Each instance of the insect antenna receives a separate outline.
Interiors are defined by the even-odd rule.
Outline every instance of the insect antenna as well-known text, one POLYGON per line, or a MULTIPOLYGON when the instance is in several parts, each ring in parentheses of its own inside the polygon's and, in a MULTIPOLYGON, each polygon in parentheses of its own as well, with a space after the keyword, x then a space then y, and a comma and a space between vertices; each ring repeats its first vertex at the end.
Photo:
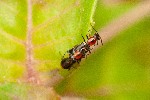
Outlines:
POLYGON ((94 27, 93 27, 91 23, 90 24, 93 29, 93 31, 94 29, 96 33, 98 33, 94 27))

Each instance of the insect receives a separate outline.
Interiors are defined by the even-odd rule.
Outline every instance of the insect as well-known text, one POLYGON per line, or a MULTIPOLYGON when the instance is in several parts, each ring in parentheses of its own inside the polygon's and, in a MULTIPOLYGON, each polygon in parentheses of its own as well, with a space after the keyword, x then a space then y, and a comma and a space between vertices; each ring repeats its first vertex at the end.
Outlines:
POLYGON ((61 66, 65 69, 71 70, 70 69, 75 62, 72 58, 62 58, 61 62, 61 66))
POLYGON ((61 62, 61 66, 65 69, 69 69, 70 71, 70 69, 75 62, 79 63, 83 57, 84 59, 85 57, 87 52, 90 51, 90 47, 86 44, 88 43, 83 42, 80 44, 75 46, 71 49, 66 52, 70 55, 69 56, 68 58, 64 58, 64 55, 62 58, 61 62))
POLYGON ((94 45, 95 47, 96 41, 98 46, 98 40, 101 40, 101 44, 103 45, 102 39, 98 33, 93 27, 92 25, 91 25, 93 29, 94 29, 96 33, 92 36, 88 37, 88 35, 86 35, 86 36, 88 40, 87 39, 87 43, 89 46, 93 46, 94 45))
POLYGON ((98 40, 101 40, 101 44, 103 45, 102 39, 101 38, 97 31, 95 30, 91 24, 92 27, 95 31, 96 32, 93 36, 89 36, 89 38, 86 34, 87 40, 86 42, 85 39, 82 35, 82 37, 84 41, 85 42, 80 43, 79 45, 75 45, 74 47, 67 51, 67 52, 69 55, 70 56, 66 58, 65 59, 63 55, 61 62, 61 66, 65 69, 69 69, 70 71, 70 67, 71 68, 73 64, 77 62, 78 63, 82 60, 80 59, 87 57, 88 53, 87 55, 88 51, 90 54, 92 49, 90 47, 94 45, 95 47, 96 41, 98 46, 98 40))
POLYGON ((73 59, 74 60, 79 63, 83 57, 84 59, 85 57, 87 52, 90 52, 91 54, 90 49, 89 44, 88 46, 86 42, 82 42, 81 44, 75 46, 71 49, 68 51, 69 55, 69 57, 73 59))

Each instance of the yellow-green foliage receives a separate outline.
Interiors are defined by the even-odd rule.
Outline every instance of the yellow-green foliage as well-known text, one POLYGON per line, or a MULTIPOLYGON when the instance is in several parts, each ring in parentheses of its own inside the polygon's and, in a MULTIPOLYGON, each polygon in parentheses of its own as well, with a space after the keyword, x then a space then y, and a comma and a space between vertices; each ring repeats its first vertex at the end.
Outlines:
MULTIPOLYGON (((83 41, 81 34, 85 36, 88 32, 91 23, 95 22, 95 28, 100 31, 101 28, 109 24, 114 19, 136 6, 138 2, 129 1, 128 3, 122 2, 116 5, 108 5, 103 2, 104 0, 81 0, 31 0, 32 2, 32 22, 32 29, 31 31, 32 35, 33 55, 35 66, 33 67, 40 77, 45 79, 44 76, 48 77, 50 70, 58 68, 61 74, 65 79, 55 86, 56 92, 63 96, 68 94, 89 99, 95 99, 99 100, 103 99, 129 100, 146 100, 150 98, 150 76, 149 72, 150 62, 150 32, 149 28, 150 24, 150 17, 147 17, 122 32, 108 43, 104 44, 103 48, 91 53, 93 54, 79 64, 81 65, 76 64, 77 69, 67 70, 62 69, 60 65, 61 57, 59 53, 64 54, 69 49, 83 41)), ((0 100, 10 100, 14 99, 25 100, 49 100, 52 96, 48 87, 38 86, 36 85, 22 84, 27 76, 26 58, 27 54, 26 50, 27 46, 21 42, 26 43, 27 32, 28 24, 27 25, 28 17, 28 0, 1 0, 0 3, 0 83, 0 100)), ((45 81, 49 83, 49 80, 45 81)))

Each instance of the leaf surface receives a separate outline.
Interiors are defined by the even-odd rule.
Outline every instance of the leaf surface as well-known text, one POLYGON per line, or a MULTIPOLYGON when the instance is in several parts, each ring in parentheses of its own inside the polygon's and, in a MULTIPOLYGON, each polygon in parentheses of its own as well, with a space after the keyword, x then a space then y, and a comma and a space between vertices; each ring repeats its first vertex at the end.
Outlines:
MULTIPOLYGON (((81 35, 86 35, 89 29, 91 21, 93 23, 93 18, 94 12, 96 5, 97 0, 89 0, 91 1, 83 0, 36 0, 1 0, 0 3, 0 70, 0 82, 4 82, 8 83, 6 86, 2 83, 0 92, 5 95, 0 95, 1 99, 8 97, 7 99, 18 98, 23 98, 22 94, 19 97, 19 91, 15 92, 11 90, 15 88, 24 90, 20 93, 25 94, 31 89, 26 89, 26 86, 22 85, 19 86, 15 85, 24 82, 29 81, 33 83, 38 83, 45 82, 45 77, 43 77, 44 73, 48 73, 51 70, 57 68, 61 69, 60 63, 61 59, 61 55, 58 53, 64 54, 67 50, 71 48, 75 45, 83 41, 81 35), (14 86, 12 82, 16 82, 14 86)), ((39 89, 34 89, 37 91, 39 89)), ((49 91, 48 89, 44 91, 49 91)), ((44 98, 44 93, 43 96, 44 98)))

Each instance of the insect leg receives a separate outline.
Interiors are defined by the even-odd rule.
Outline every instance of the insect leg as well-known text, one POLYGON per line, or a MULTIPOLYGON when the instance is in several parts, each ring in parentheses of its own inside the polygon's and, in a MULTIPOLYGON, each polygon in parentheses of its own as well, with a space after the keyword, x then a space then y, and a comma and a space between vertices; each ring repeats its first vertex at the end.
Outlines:
POLYGON ((86 35, 87 39, 89 39, 88 35, 86 35))
POLYGON ((91 24, 91 22, 90 24, 97 34, 98 32, 97 33, 96 29, 94 29, 94 28, 91 24))
POLYGON ((85 43, 85 39, 81 33, 81 35, 85 43))
MULTIPOLYGON (((101 36, 100 39, 101 43, 103 46, 103 42, 101 36)), ((98 41, 97 40, 97 42, 98 42, 98 41)))

